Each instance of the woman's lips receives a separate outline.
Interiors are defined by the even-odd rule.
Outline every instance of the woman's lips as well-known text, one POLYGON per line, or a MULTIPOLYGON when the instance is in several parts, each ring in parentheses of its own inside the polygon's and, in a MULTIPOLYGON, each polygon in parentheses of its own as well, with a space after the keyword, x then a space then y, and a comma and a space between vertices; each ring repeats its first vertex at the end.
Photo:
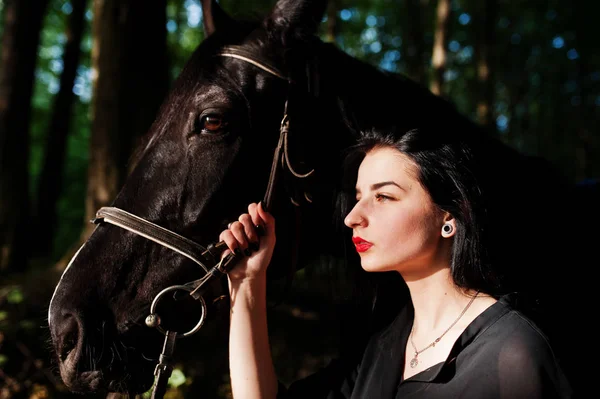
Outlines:
POLYGON ((371 248, 373 244, 365 240, 360 237, 353 237, 352 240, 355 245, 357 252, 364 252, 371 248))

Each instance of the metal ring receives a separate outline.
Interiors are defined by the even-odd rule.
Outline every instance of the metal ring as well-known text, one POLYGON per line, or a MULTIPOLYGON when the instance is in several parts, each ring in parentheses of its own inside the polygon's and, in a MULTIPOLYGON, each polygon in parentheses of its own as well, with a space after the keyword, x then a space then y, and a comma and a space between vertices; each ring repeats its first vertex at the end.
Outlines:
MULTIPOLYGON (((177 338, 181 338, 190 336, 197 332, 202 326, 204 322, 206 317, 207 309, 205 301, 200 295, 197 299, 200 303, 202 308, 202 314, 197 324, 189 331, 185 333, 177 333, 177 338)), ((155 314, 157 306, 161 296, 168 292, 172 291, 181 290, 190 292, 194 289, 192 287, 184 285, 175 285, 166 288, 157 294, 152 303, 150 310, 150 314, 155 314)), ((164 335, 166 335, 166 331, 159 325, 155 327, 164 335)))

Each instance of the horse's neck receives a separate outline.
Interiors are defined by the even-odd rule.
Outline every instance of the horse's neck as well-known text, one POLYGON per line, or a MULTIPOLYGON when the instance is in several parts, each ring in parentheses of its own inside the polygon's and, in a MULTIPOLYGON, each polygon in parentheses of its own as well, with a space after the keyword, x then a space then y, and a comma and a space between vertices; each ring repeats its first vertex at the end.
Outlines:
POLYGON ((332 85, 336 94, 345 108, 343 111, 349 119, 353 121, 359 130, 376 129, 386 130, 392 127, 398 130, 406 130, 443 120, 453 125, 455 129, 466 128, 471 129, 475 126, 470 120, 459 112, 452 103, 434 94, 427 88, 399 74, 387 73, 365 62, 350 56, 330 44, 322 46, 321 55, 324 67, 322 79, 332 85))

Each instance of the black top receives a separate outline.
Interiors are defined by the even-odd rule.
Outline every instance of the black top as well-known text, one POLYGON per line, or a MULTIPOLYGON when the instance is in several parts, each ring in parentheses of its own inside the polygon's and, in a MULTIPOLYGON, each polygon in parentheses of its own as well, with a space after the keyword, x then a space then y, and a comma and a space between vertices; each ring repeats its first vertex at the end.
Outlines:
POLYGON ((428 398, 498 399, 573 398, 572 389, 558 363, 546 337, 531 320, 513 307, 513 295, 507 295, 491 306, 471 322, 457 340, 445 362, 439 363, 407 379, 402 379, 406 345, 414 317, 414 310, 411 304, 404 307, 390 324, 372 336, 360 358, 353 362, 335 360, 322 370, 304 379, 292 383, 287 390, 281 383, 277 398, 326 398, 330 399, 347 398, 428 398))

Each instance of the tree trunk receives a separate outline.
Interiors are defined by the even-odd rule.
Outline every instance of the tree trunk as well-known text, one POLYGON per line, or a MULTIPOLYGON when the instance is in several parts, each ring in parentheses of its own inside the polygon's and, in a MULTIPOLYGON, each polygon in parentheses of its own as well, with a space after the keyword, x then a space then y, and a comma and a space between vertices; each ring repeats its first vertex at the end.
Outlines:
POLYGON ((157 0, 150 2, 138 0, 94 0, 93 36, 95 41, 92 52, 92 60, 94 75, 92 109, 92 119, 85 226, 82 237, 85 241, 93 229, 89 222, 100 207, 108 205, 114 200, 128 173, 127 162, 139 137, 149 129, 166 94, 169 83, 166 50, 166 0, 157 0))
POLYGON ((336 43, 336 38, 339 32, 339 28, 337 15, 339 10, 339 0, 330 0, 328 5, 327 14, 326 32, 325 37, 325 41, 332 43, 336 43))
POLYGON ((444 74, 446 70, 447 54, 447 45, 449 25, 451 10, 450 0, 438 0, 436 16, 436 24, 432 60, 433 72, 430 87, 430 89, 434 94, 442 96, 443 90, 444 74))
POLYGON ((595 64, 591 61, 596 47, 596 18, 590 7, 583 2, 575 2, 573 6, 573 14, 572 19, 574 23, 573 29, 576 36, 575 47, 578 52, 577 78, 580 100, 580 104, 577 108, 576 119, 578 124, 577 128, 577 137, 575 149, 577 161, 575 179, 579 181, 596 176, 600 173, 600 164, 596 163, 597 166, 595 170, 593 160, 598 158, 600 146, 598 135, 592 132, 598 132, 598 120, 594 115, 596 107, 593 100, 593 94, 590 76, 592 72, 590 66, 595 64))
POLYGON ((8 0, 5 4, 4 14, 5 18, 0 67, 0 272, 25 270, 27 262, 27 235, 29 226, 29 136, 31 105, 34 77, 41 26, 48 0, 8 0))
POLYGON ((477 114, 479 123, 480 123, 491 131, 495 131, 495 122, 493 110, 495 99, 495 87, 494 64, 496 41, 495 29, 496 25, 497 9, 496 0, 481 0, 477 4, 476 18, 473 19, 478 22, 475 32, 476 39, 475 42, 475 60, 477 68, 477 76, 479 91, 479 98, 477 104, 477 114))
POLYGON ((62 189, 66 148, 71 118, 71 113, 74 97, 73 88, 81 53, 80 49, 85 23, 86 0, 71 0, 72 10, 66 30, 66 40, 63 58, 63 70, 60 80, 60 89, 55 99, 53 111, 48 131, 43 164, 38 187, 36 210, 34 214, 36 241, 36 255, 48 255, 52 248, 53 236, 57 223, 57 203, 62 189))
POLYGON ((423 55, 425 54, 424 31, 423 26, 425 25, 423 15, 423 9, 422 0, 407 0, 406 6, 407 8, 407 13, 405 37, 405 52, 408 74, 410 78, 424 85, 426 84, 425 64, 423 55))

